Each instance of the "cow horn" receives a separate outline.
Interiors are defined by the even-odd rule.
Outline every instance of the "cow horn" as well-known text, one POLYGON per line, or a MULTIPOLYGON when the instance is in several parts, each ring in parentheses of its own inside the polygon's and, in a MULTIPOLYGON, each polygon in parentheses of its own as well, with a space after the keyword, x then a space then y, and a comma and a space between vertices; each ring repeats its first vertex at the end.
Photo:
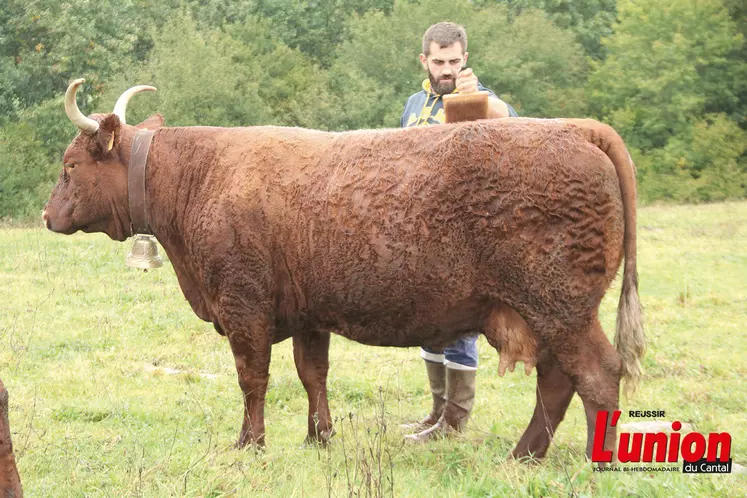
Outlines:
POLYGON ((132 96, 143 91, 156 91, 156 87, 145 85, 139 85, 130 88, 123 93, 116 102, 113 113, 119 117, 121 124, 126 124, 125 115, 127 105, 132 96))
POLYGON ((75 125, 83 132, 88 134, 92 134, 98 131, 99 123, 96 121, 83 115, 79 109, 76 100, 76 95, 77 89, 85 80, 81 78, 72 82, 68 87, 65 96, 65 106, 66 114, 75 125))

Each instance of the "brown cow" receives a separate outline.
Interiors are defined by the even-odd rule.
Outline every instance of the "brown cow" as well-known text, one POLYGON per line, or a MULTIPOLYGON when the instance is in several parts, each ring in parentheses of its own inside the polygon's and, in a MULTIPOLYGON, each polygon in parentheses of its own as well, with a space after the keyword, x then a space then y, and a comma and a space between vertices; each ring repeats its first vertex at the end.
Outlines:
MULTIPOLYGON (((621 375, 636 384, 644 339, 637 291, 634 169, 621 138, 610 127, 591 120, 491 120, 419 128, 335 133, 280 127, 221 128, 213 127, 158 128, 147 161, 147 196, 137 188, 128 191, 128 173, 136 174, 133 140, 140 128, 162 125, 159 115, 136 127, 124 123, 124 107, 132 92, 124 93, 112 114, 82 115, 74 99, 80 79, 69 86, 65 101, 68 115, 81 131, 64 153, 64 168, 42 216, 48 228, 58 233, 101 232, 121 242, 136 232, 134 220, 146 217, 136 206, 143 195, 148 227, 166 250, 183 292, 196 314, 229 339, 246 408, 237 445, 264 444, 264 404, 272 344, 293 337, 295 365, 309 397, 308 438, 325 440, 332 431, 326 388, 330 331, 369 345, 405 347, 426 345, 437 349, 476 329, 483 330, 491 344, 503 354, 501 370, 522 360, 538 368, 537 408, 513 455, 543 457, 575 391, 582 397, 587 417, 589 454, 598 410, 617 410, 621 375), (614 350, 597 320, 599 304, 626 255, 614 350)), ((613 450, 616 429, 606 428, 605 449, 613 450)))
POLYGON ((0 497, 5 498, 22 498, 23 494, 13 451, 9 421, 8 410, 9 406, 8 401, 9 399, 8 392, 0 378, 0 497))

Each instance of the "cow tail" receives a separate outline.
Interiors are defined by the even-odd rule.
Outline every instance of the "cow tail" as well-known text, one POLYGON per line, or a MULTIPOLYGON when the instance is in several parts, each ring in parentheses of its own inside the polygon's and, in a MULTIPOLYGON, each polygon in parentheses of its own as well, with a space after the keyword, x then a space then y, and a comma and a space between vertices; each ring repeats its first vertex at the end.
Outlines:
POLYGON ((617 314, 615 340, 615 346, 622 359, 622 376, 624 383, 624 393, 627 398, 635 392, 642 376, 641 359, 646 349, 643 321, 643 313, 638 292, 638 278, 636 262, 636 188, 635 167, 622 139, 613 128, 592 120, 569 120, 584 130, 587 139, 607 154, 616 169, 620 187, 624 214, 624 238, 623 242, 624 262, 623 279, 617 314))

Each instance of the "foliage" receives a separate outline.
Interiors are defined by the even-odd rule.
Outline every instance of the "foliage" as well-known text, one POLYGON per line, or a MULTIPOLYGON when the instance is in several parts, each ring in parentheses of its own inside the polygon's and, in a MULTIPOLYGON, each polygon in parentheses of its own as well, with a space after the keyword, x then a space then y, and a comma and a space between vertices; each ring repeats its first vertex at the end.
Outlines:
POLYGON ((587 65, 582 49, 569 31, 564 31, 550 23, 538 10, 527 11, 515 16, 510 24, 504 23, 501 9, 491 9, 479 14, 489 16, 491 23, 479 22, 480 16, 473 21, 476 29, 472 29, 471 33, 476 42, 470 52, 480 61, 485 61, 481 71, 486 82, 491 84, 500 95, 513 104, 520 115, 539 117, 576 117, 585 115, 586 103, 583 94, 583 87, 587 74, 587 65))
POLYGON ((0 130, 0 156, 1 168, 3 173, 0 177, 0 213, 12 213, 15 217, 23 219, 40 216, 41 208, 39 204, 39 200, 47 197, 51 191, 51 186, 56 177, 52 172, 54 168, 46 154, 42 142, 36 135, 30 124, 22 122, 4 126, 0 130))
POLYGON ((615 127, 634 151, 633 157, 640 166, 644 196, 649 199, 667 198, 679 200, 696 201, 743 197, 747 183, 745 172, 745 134, 738 128, 744 118, 744 103, 740 101, 747 75, 747 61, 740 59, 745 41, 721 0, 680 0, 664 3, 635 0, 620 0, 620 19, 613 36, 604 42, 610 55, 596 67, 588 82, 593 112, 615 127), (711 143, 702 141, 707 136, 711 143))
POLYGON ((675 0, 666 3, 637 0, 330 0, 325 2, 301 0, 138 0, 102 1, 4 0, 0 15, 0 132, 6 153, 0 160, 0 218, 37 217, 65 147, 75 132, 62 111, 62 96, 69 81, 82 76, 87 80, 77 99, 84 113, 107 112, 123 90, 138 83, 158 86, 158 93, 139 96, 131 105, 129 121, 134 122, 158 111, 169 125, 239 125, 278 124, 334 130, 397 126, 405 99, 419 89, 425 74, 418 60, 422 33, 432 23, 450 19, 468 27, 470 64, 482 82, 515 107, 522 117, 593 117, 612 124, 626 141, 638 166, 642 201, 698 202, 745 197, 745 130, 747 126, 747 13, 744 2, 733 0, 675 0))
POLYGON ((147 62, 135 65, 126 75, 112 80, 116 82, 105 100, 114 102, 121 91, 132 85, 132 73, 137 81, 146 81, 158 88, 156 94, 149 98, 151 111, 156 110, 165 116, 169 125, 247 126, 269 124, 314 127, 323 127, 326 83, 323 73, 319 72, 307 56, 280 43, 271 38, 265 22, 258 18, 246 17, 242 23, 228 25, 221 29, 198 29, 196 23, 187 15, 181 14, 166 24, 163 32, 154 34, 155 46, 147 62))
POLYGON ((433 23, 447 18, 468 27, 468 62, 484 85, 493 90, 517 109, 521 115, 546 116, 573 116, 583 112, 584 104, 581 90, 586 68, 580 47, 573 41, 573 35, 556 28, 537 11, 522 13, 509 22, 508 10, 497 5, 476 10, 467 0, 457 0, 446 3, 435 0, 423 0, 417 3, 397 2, 391 16, 373 12, 351 21, 349 39, 340 47, 336 61, 330 70, 331 89, 340 108, 333 118, 333 128, 350 129, 375 126, 397 126, 404 102, 409 95, 419 90, 422 81, 426 76, 418 60, 423 32, 433 23), (380 39, 388 40, 388 43, 371 43, 380 39))
MULTIPOLYGON (((77 131, 64 113, 59 111, 63 106, 63 100, 59 97, 42 102, 31 108, 21 111, 19 121, 7 124, 0 128, 0 219, 6 217, 21 220, 27 219, 37 222, 43 206, 60 171, 63 152, 77 131)), ((86 109, 84 97, 81 101, 81 108, 86 109)), ((89 95, 88 102, 92 100, 89 95)))
POLYGON ((583 47, 586 53, 594 59, 603 59, 604 51, 601 42, 602 38, 610 36, 612 32, 612 25, 616 16, 616 0, 475 0, 478 5, 505 4, 513 14, 519 14, 528 9, 536 9, 540 11, 558 27, 564 30, 569 30, 575 33, 577 40, 583 47))
POLYGON ((0 23, 0 72, 3 82, 0 92, 0 123, 15 116, 18 111, 37 104, 59 94, 73 78, 86 77, 97 95, 114 74, 121 73, 129 61, 143 58, 148 45, 142 24, 128 21, 137 15, 137 0, 124 0, 113 2, 109 0, 78 0, 64 3, 56 0, 4 0, 0 23))
POLYGON ((271 20, 273 36, 282 41, 291 48, 296 48, 313 58, 327 68, 334 59, 336 47, 346 38, 346 22, 352 15, 360 15, 370 11, 390 12, 393 4, 393 0, 329 0, 322 2, 299 0, 256 0, 250 12, 271 20))
POLYGON ((681 202, 707 202, 747 197, 747 162, 745 156, 747 145, 747 133, 722 114, 705 115, 703 120, 694 123, 686 132, 672 138, 665 147, 651 150, 648 154, 633 154, 641 158, 638 163, 640 187, 640 194, 644 200, 666 199, 681 202))
MULTIPOLYGON (((253 46, 246 46, 219 30, 198 30, 193 20, 185 15, 178 15, 165 25, 165 29, 154 36, 155 46, 147 62, 140 67, 134 67, 136 81, 147 82, 158 88, 158 92, 148 98, 154 109, 166 116, 171 126, 199 124, 214 126, 257 125, 268 121, 272 113, 267 103, 259 96, 259 88, 263 80, 263 68, 253 60, 256 53, 253 46)), ((108 100, 115 101, 117 97, 112 94, 108 100)), ((122 90, 129 86, 129 81, 125 81, 122 90)))

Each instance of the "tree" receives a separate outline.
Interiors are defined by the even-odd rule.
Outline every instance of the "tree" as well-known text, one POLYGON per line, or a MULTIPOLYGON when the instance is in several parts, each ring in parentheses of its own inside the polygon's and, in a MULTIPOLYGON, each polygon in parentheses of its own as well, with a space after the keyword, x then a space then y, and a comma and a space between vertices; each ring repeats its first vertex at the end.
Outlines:
POLYGON ((271 38, 266 22, 254 17, 245 17, 241 23, 225 25, 221 28, 199 27, 188 13, 182 12, 176 16, 157 33, 153 34, 154 47, 146 62, 133 64, 132 68, 110 82, 104 99, 112 105, 122 91, 135 84, 149 84, 158 87, 157 93, 146 96, 138 96, 138 100, 149 99, 148 113, 142 113, 140 105, 133 113, 133 119, 143 119, 149 113, 159 111, 170 125, 246 126, 270 124, 316 127, 323 126, 326 102, 326 79, 306 56, 271 38))
POLYGON ((612 35, 612 25, 617 17, 616 0, 476 0, 475 3, 479 5, 489 5, 494 4, 505 5, 512 15, 519 15, 527 10, 539 10, 558 27, 564 30, 570 30, 575 33, 577 41, 582 45, 587 55, 597 60, 603 59, 605 54, 600 39, 612 35))
POLYGON ((266 18, 271 22, 273 37, 280 40, 290 47, 297 49, 313 58, 324 67, 328 67, 334 59, 336 49, 347 35, 346 23, 351 16, 377 11, 389 13, 395 0, 328 0, 324 1, 292 0, 256 0, 251 9, 252 13, 266 18))
POLYGON ((59 168, 55 168, 45 151, 43 143, 36 135, 34 130, 30 124, 23 122, 4 126, 0 128, 0 219, 11 217, 21 219, 38 216, 43 205, 42 199, 48 196, 59 168))
POLYGON ((397 1, 390 16, 378 11, 351 20, 349 37, 338 50, 338 56, 330 70, 331 91, 340 109, 333 117, 332 127, 342 129, 397 125, 406 97, 417 91, 426 76, 418 60, 423 32, 432 24, 447 19, 465 25, 468 33, 469 62, 484 85, 492 89, 515 107, 523 115, 546 116, 577 116, 585 113, 582 92, 586 68, 582 49, 574 40, 574 34, 555 27, 538 11, 523 12, 510 21, 506 7, 493 6, 482 9, 465 0, 458 0, 446 3, 433 0, 424 0, 418 3, 397 1))
MULTIPOLYGON (((731 153, 740 147, 714 148, 712 153, 695 147, 697 135, 707 132, 712 135, 719 130, 736 140, 744 137, 735 131, 736 121, 731 119, 742 106, 739 95, 743 91, 747 68, 747 62, 739 58, 744 42, 722 0, 675 0, 665 3, 636 0, 624 0, 619 3, 620 17, 613 36, 604 42, 609 54, 606 60, 597 66, 590 78, 588 86, 595 114, 615 127, 636 152, 634 156, 642 172, 643 197, 657 197, 656 192, 647 191, 646 182, 658 175, 663 182, 694 184, 696 180, 702 185, 702 178, 712 178, 715 191, 719 189, 715 176, 716 158, 729 156, 727 163, 733 163, 734 171, 720 174, 724 178, 738 178, 744 158, 741 152, 735 159, 731 153), (688 172, 687 176, 677 176, 677 172, 688 172)), ((715 197, 710 195, 699 197, 704 200, 715 197)))
POLYGON ((21 110, 53 97, 73 78, 86 77, 97 95, 101 93, 103 84, 111 75, 119 73, 135 58, 141 58, 147 49, 146 23, 136 21, 141 18, 147 19, 142 10, 136 8, 135 0, 101 1, 79 0, 64 4, 55 0, 35 0, 31 1, 5 0, 0 19, 0 77, 4 81, 0 91, 0 123, 12 118, 21 110))

